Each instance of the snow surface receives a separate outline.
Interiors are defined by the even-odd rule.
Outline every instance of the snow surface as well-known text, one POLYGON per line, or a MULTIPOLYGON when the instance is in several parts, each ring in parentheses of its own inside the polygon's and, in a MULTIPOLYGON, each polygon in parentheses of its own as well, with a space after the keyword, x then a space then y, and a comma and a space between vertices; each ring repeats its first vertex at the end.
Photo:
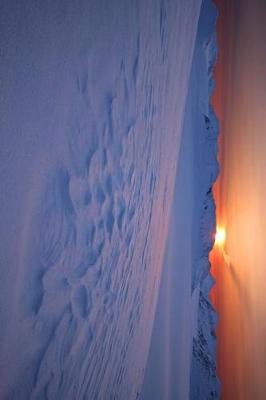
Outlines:
POLYGON ((216 58, 216 43, 215 26, 217 11, 210 0, 205 0, 202 5, 199 21, 188 92, 181 147, 176 180, 171 222, 165 257, 157 308, 142 394, 143 400, 187 400, 219 399, 219 382, 216 375, 216 346, 215 329, 217 317, 209 298, 209 292, 213 284, 208 256, 213 244, 213 234, 215 230, 215 208, 212 193, 212 186, 218 174, 217 153, 217 141, 218 125, 209 102, 213 87, 212 68, 216 58))
POLYGON ((139 395, 143 379, 169 224, 189 76, 201 0, 160 1, 98 0, 72 2, 29 0, 20 2, 3 0, 0 9, 1 87, 1 183, 0 208, 1 212, 0 351, 1 399, 137 399, 139 395))

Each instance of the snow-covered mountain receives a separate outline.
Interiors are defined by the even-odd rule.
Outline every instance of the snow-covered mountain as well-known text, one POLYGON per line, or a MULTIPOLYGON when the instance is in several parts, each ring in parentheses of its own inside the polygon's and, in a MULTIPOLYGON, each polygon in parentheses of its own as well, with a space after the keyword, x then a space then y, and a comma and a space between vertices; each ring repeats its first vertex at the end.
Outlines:
POLYGON ((218 174, 217 153, 217 144, 218 124, 210 103, 210 98, 214 85, 212 74, 217 52, 215 28, 217 13, 212 1, 206 0, 202 4, 194 50, 182 134, 182 140, 177 170, 173 206, 171 214, 171 221, 164 263, 160 290, 143 388, 143 400, 174 400, 179 399, 202 400, 219 398, 219 381, 216 374, 216 343, 215 330, 217 315, 209 299, 209 292, 214 282, 210 273, 209 252, 212 247, 215 228, 215 208, 212 192, 212 186, 218 174))

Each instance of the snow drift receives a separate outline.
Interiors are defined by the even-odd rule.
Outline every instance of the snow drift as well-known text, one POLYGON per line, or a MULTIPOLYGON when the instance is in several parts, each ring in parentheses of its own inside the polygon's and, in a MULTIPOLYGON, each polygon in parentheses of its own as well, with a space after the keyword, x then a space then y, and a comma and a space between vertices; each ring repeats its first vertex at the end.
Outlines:
POLYGON ((201 2, 197 0, 168 1, 164 0, 126 1, 83 1, 73 2, 28 0, 23 2, 5 1, 1 3, 0 43, 2 51, 1 73, 1 193, 0 202, 1 218, 0 349, 1 399, 138 399, 143 378, 169 222, 181 135, 181 131, 196 30, 201 2))

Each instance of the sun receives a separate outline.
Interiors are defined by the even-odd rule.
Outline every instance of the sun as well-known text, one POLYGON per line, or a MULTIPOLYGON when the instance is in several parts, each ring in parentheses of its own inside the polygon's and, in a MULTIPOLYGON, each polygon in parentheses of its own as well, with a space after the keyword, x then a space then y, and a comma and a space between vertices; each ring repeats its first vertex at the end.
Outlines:
POLYGON ((220 247, 224 247, 223 246, 225 242, 226 237, 226 233, 225 228, 218 226, 217 226, 216 230, 215 241, 215 245, 220 247))

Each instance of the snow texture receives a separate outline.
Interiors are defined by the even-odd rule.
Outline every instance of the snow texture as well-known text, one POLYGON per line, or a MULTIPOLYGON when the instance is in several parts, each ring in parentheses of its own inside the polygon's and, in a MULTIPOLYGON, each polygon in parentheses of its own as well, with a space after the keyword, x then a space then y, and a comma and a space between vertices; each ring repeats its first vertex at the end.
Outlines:
POLYGON ((21 2, 3 0, 0 15, 2 61, 0 66, 1 84, 1 186, 0 206, 1 214, 0 351, 1 399, 120 399, 138 399, 143 379, 169 223, 181 136, 181 131, 200 3, 196 0, 169 1, 165 0, 114 1, 98 0, 72 2, 29 0, 21 2))

